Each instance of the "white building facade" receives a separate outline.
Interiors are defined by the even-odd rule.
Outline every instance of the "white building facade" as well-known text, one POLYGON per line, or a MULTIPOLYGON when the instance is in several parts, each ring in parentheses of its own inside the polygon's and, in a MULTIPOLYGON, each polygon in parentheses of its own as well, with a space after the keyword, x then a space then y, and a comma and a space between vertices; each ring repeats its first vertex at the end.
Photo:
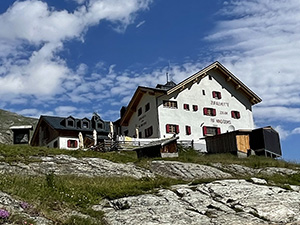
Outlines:
POLYGON ((138 87, 125 112, 121 119, 122 135, 132 136, 142 138, 167 138, 175 135, 179 137, 179 140, 187 140, 192 141, 197 145, 202 146, 205 141, 201 139, 208 135, 214 135, 240 129, 253 129, 254 125, 252 111, 252 106, 262 100, 221 64, 217 61, 207 67, 178 84, 170 83, 173 85, 160 85, 155 88, 138 87))

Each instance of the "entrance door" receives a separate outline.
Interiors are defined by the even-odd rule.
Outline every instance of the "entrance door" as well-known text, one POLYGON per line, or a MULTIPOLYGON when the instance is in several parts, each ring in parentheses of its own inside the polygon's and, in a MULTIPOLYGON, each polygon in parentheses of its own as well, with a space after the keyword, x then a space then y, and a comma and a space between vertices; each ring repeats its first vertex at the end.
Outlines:
POLYGON ((250 142, 249 135, 238 135, 236 136, 237 144, 237 149, 240 151, 247 153, 247 152, 250 148, 250 142))

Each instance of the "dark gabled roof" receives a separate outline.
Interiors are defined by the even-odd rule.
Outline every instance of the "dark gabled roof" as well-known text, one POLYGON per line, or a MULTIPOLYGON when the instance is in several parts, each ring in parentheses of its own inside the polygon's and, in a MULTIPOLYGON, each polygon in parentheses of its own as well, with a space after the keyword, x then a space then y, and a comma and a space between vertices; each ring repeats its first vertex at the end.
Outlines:
MULTIPOLYGON (((54 129, 59 130, 63 130, 82 131, 92 131, 95 129, 90 126, 90 128, 84 128, 78 127, 77 123, 83 120, 81 119, 74 118, 70 116, 65 118, 66 117, 47 116, 42 116, 41 115, 40 120, 44 120, 50 126, 54 129), (75 119, 74 120, 74 127, 68 126, 65 125, 65 120, 71 118, 75 119)), ((104 126, 103 129, 96 129, 97 132, 109 132, 110 130, 109 122, 105 121, 102 122, 104 122, 104 126)), ((85 121, 86 119, 89 120, 87 118, 83 118, 85 121)))

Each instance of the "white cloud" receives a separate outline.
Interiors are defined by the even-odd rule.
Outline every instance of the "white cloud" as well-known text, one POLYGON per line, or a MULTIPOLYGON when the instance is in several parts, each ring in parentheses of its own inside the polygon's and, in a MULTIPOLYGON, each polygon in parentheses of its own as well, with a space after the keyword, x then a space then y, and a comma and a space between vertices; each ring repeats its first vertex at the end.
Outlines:
POLYGON ((220 13, 226 20, 219 21, 213 33, 205 38, 215 44, 215 52, 219 53, 218 60, 222 63, 241 79, 247 85, 259 95, 264 100, 254 110, 255 117, 261 122, 270 122, 274 123, 283 122, 300 122, 298 116, 300 112, 300 80, 298 75, 300 68, 300 57, 298 49, 300 49, 300 2, 297 0, 288 0, 282 1, 270 0, 266 1, 254 0, 233 0, 226 3, 220 13))
MULTIPOLYGON (((96 25, 103 20, 109 21, 116 25, 114 29, 123 30, 134 21, 135 15, 138 11, 147 9, 152 0, 130 0, 126 1, 116 0, 91 0, 85 5, 81 5, 73 12, 69 12, 65 10, 58 11, 48 6, 47 3, 39 0, 26 0, 24 1, 17 1, 4 13, 0 15, 0 87, 0 96, 1 100, 9 102, 21 97, 19 96, 34 98, 38 101, 53 99, 57 96, 64 93, 76 90, 75 95, 71 100, 78 101, 83 98, 80 94, 94 88, 94 87, 83 78, 88 71, 88 67, 84 64, 80 64, 76 71, 72 71, 64 60, 57 56, 64 48, 63 44, 66 40, 77 39, 83 39, 84 34, 90 26, 96 25)), ((76 0, 78 4, 83 4, 84 0, 76 0)))

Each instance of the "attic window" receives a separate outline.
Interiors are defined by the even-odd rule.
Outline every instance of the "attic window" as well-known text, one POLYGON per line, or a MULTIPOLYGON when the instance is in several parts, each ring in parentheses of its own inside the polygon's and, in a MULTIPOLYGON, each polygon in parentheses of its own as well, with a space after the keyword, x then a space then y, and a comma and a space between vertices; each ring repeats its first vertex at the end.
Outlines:
POLYGON ((221 93, 222 92, 214 91, 212 93, 213 98, 217 99, 221 99, 222 98, 221 93))
POLYGON ((204 126, 203 129, 203 136, 213 136, 219 134, 221 134, 221 129, 218 127, 210 127, 204 126))
POLYGON ((203 114, 207 116, 216 116, 216 109, 210 108, 203 108, 203 114))
POLYGON ((231 114, 232 118, 236 119, 240 119, 240 112, 238 111, 231 111, 231 114))
POLYGON ((212 76, 210 75, 208 75, 210 81, 211 79, 212 81, 212 76))

